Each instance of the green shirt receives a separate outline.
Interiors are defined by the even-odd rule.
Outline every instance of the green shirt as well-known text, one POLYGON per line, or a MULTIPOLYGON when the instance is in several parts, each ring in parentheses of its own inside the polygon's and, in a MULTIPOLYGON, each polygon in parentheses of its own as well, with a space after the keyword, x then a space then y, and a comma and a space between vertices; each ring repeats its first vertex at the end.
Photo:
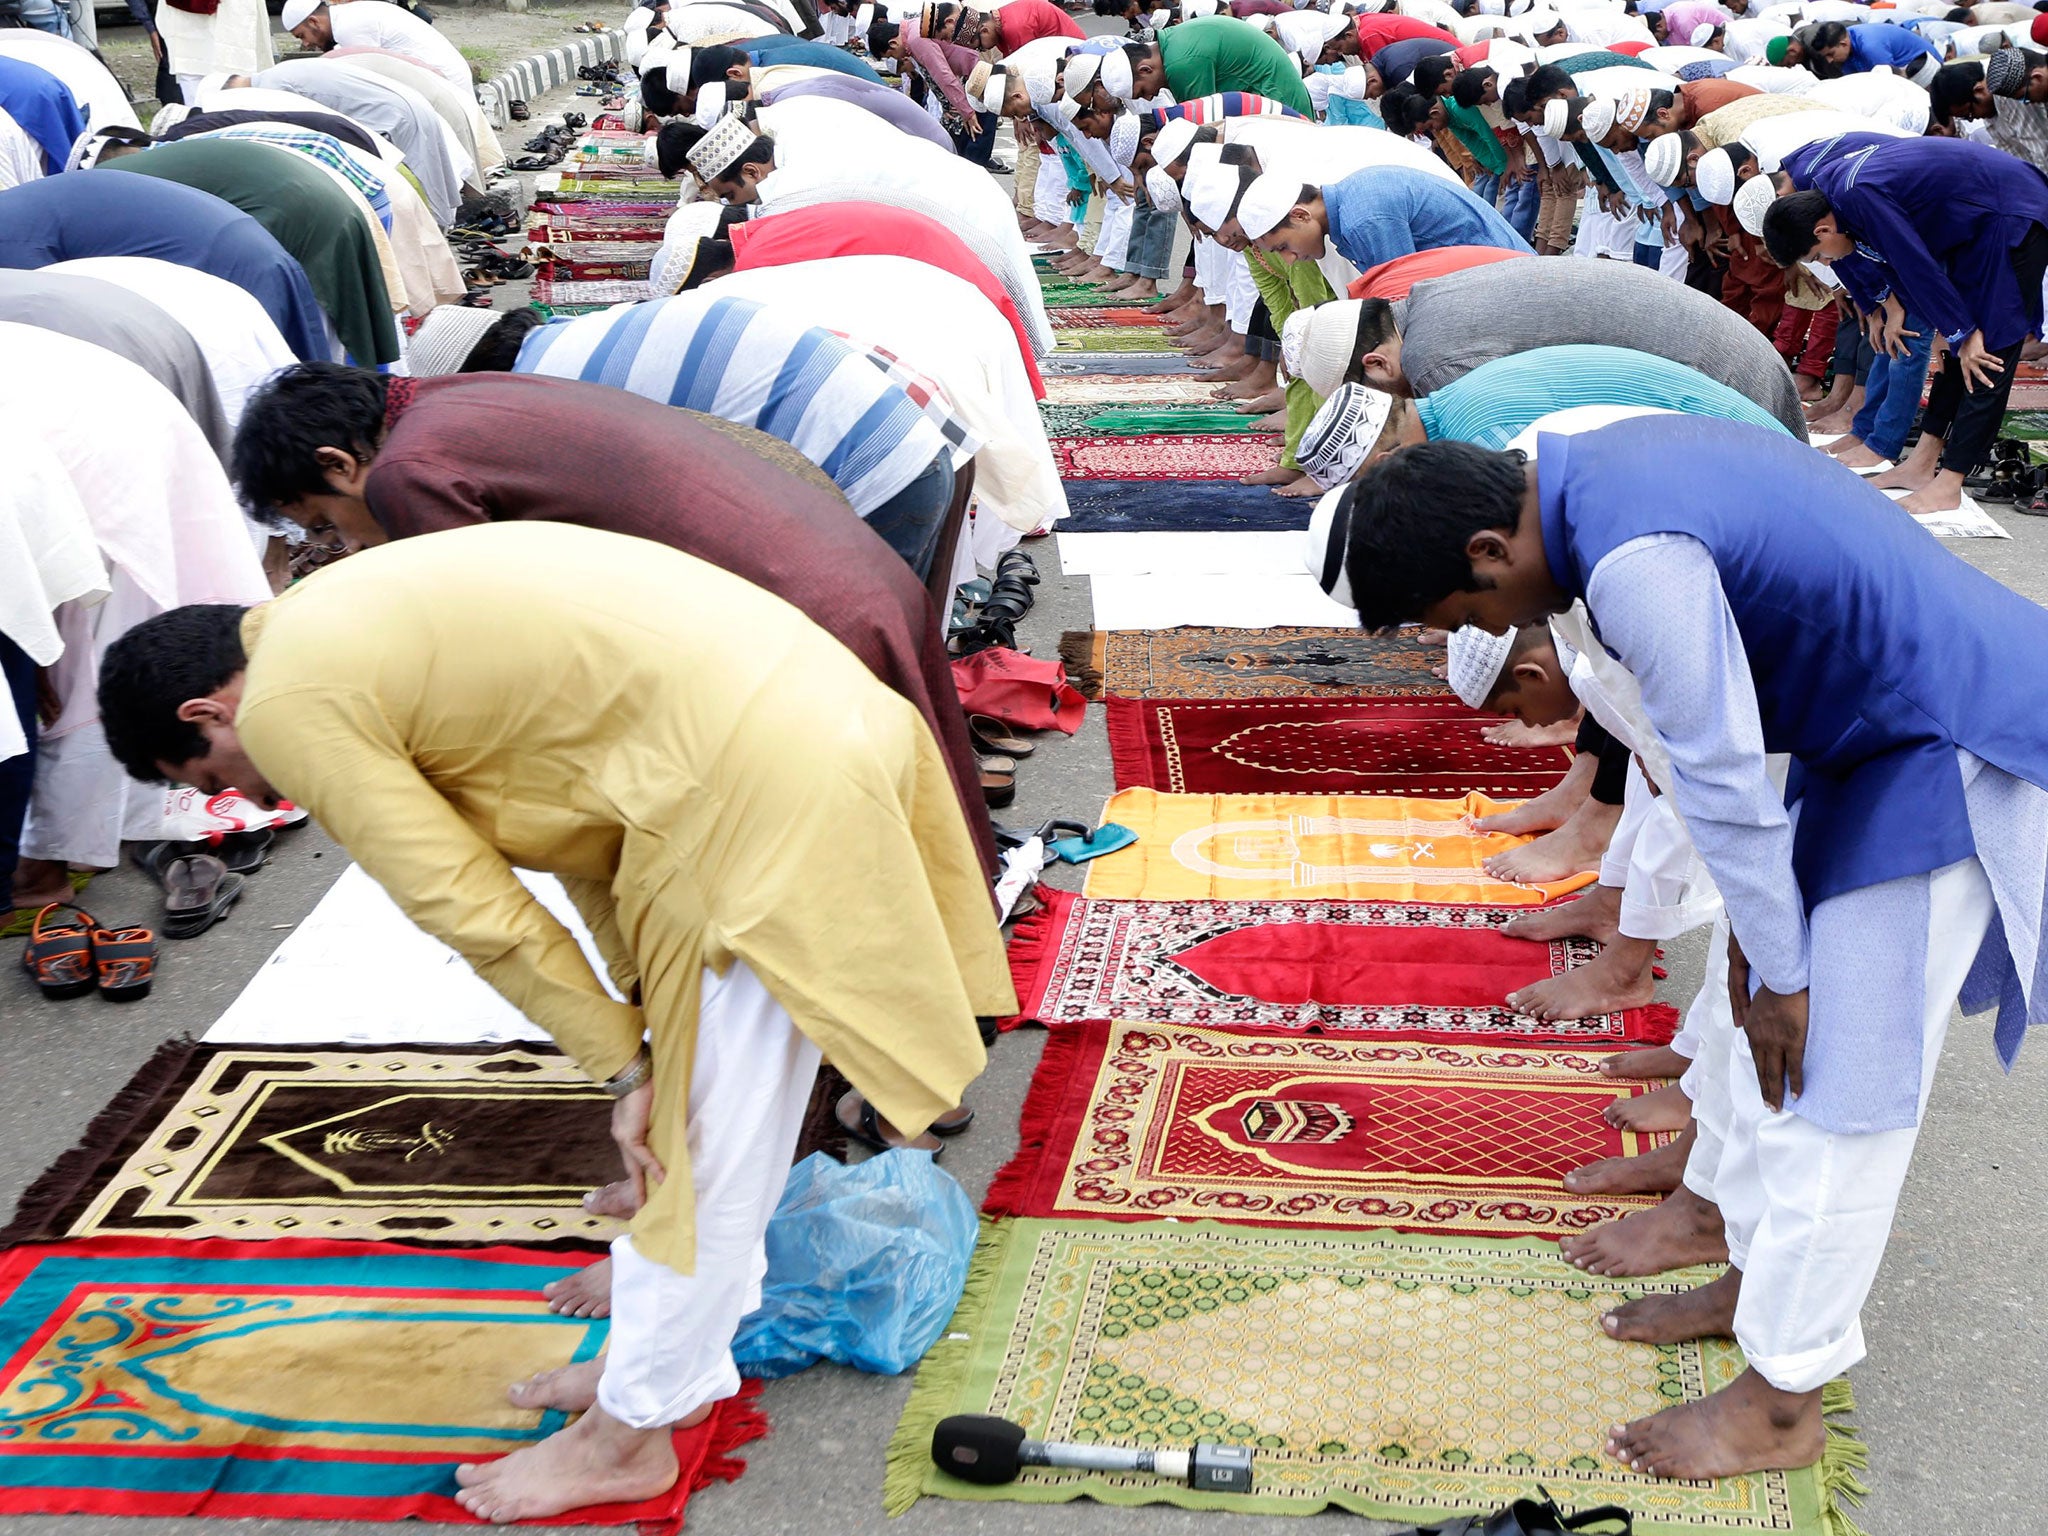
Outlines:
POLYGON ((1507 169, 1506 152, 1479 110, 1464 107, 1451 97, 1442 98, 1450 128, 1485 173, 1498 176, 1507 169))
POLYGON ((1168 88, 1182 103, 1229 90, 1265 95, 1313 119, 1314 107, 1293 57, 1261 29, 1230 17, 1210 16, 1166 28, 1158 40, 1168 88))

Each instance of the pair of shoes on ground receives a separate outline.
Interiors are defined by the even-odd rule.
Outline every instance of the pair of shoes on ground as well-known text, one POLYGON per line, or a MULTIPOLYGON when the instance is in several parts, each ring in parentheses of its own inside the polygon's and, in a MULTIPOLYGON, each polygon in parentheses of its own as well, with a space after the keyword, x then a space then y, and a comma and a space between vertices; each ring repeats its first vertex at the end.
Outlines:
POLYGON ((976 753, 985 802, 992 810, 1006 807, 1014 801, 1018 760, 1035 753, 1035 743, 1027 737, 1018 734, 1000 720, 988 715, 968 715, 969 737, 976 753))
POLYGON ((62 1000, 96 991, 108 1001, 132 1001, 147 996, 153 982, 159 946, 152 930, 141 926, 105 927, 90 913, 72 903, 52 903, 37 912, 22 962, 47 999, 62 1000), (58 917, 61 912, 75 915, 69 921, 58 917))
POLYGON ((979 610, 970 618, 957 599, 949 630, 949 652, 956 657, 970 655, 993 646, 1015 649, 1015 626, 1032 607, 1040 574, 1030 554, 1015 549, 1000 557, 993 583, 972 582, 963 584, 958 595, 979 610))

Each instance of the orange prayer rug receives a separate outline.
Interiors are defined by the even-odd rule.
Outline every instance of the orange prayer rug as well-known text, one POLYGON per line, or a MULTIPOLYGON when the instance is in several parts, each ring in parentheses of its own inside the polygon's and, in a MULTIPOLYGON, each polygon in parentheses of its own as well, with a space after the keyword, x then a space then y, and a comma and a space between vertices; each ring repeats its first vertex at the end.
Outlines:
POLYGON ((1603 1078, 1595 1052, 1391 1040, 1345 1032, 1304 1035, 1262 1029, 1174 1027, 1119 1021, 1056 1032, 1049 1038, 1023 1112, 1022 1149, 992 1184, 983 1211, 992 1216, 1213 1219, 1277 1226, 1380 1228, 1498 1237, 1567 1235, 1658 1202, 1655 1196, 1573 1197, 1562 1187, 1563 1174, 1598 1158, 1641 1154, 1670 1138, 1615 1129, 1601 1117, 1606 1107, 1659 1085, 1603 1078))
POLYGON ((1481 793, 1450 799, 1313 795, 1176 795, 1144 787, 1118 791, 1106 804, 1102 820, 1124 825, 1139 835, 1136 844, 1089 862, 1085 894, 1098 898, 1154 899, 1283 900, 1329 897, 1507 906, 1537 906, 1594 883, 1592 870, 1549 882, 1525 884, 1495 878, 1481 869, 1482 860, 1524 845, 1527 838, 1467 831, 1466 819, 1505 809, 1481 793))

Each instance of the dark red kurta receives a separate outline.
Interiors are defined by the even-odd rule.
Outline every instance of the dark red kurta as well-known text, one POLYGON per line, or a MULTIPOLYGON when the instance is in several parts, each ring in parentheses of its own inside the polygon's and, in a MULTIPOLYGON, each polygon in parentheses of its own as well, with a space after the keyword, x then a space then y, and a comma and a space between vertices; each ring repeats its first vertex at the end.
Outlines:
POLYGON ((978 771, 940 630, 924 587, 903 560, 832 489, 785 469, 775 456, 795 451, 743 428, 601 385, 529 375, 481 374, 417 380, 410 403, 395 410, 364 490, 371 514, 394 540, 493 520, 561 521, 662 542, 760 586, 803 612, 923 714, 947 758, 964 813, 986 866, 993 869, 993 840, 978 771))

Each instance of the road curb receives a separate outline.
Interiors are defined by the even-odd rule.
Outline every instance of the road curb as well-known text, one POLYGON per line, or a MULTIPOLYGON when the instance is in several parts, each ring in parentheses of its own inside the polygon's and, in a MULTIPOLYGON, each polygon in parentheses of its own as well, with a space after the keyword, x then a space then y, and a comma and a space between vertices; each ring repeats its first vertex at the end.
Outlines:
POLYGON ((574 83, 579 67, 622 58, 624 36, 615 30, 578 37, 569 43, 526 57, 495 74, 479 88, 479 102, 495 128, 503 129, 510 124, 509 106, 513 100, 534 101, 554 87, 574 83))

